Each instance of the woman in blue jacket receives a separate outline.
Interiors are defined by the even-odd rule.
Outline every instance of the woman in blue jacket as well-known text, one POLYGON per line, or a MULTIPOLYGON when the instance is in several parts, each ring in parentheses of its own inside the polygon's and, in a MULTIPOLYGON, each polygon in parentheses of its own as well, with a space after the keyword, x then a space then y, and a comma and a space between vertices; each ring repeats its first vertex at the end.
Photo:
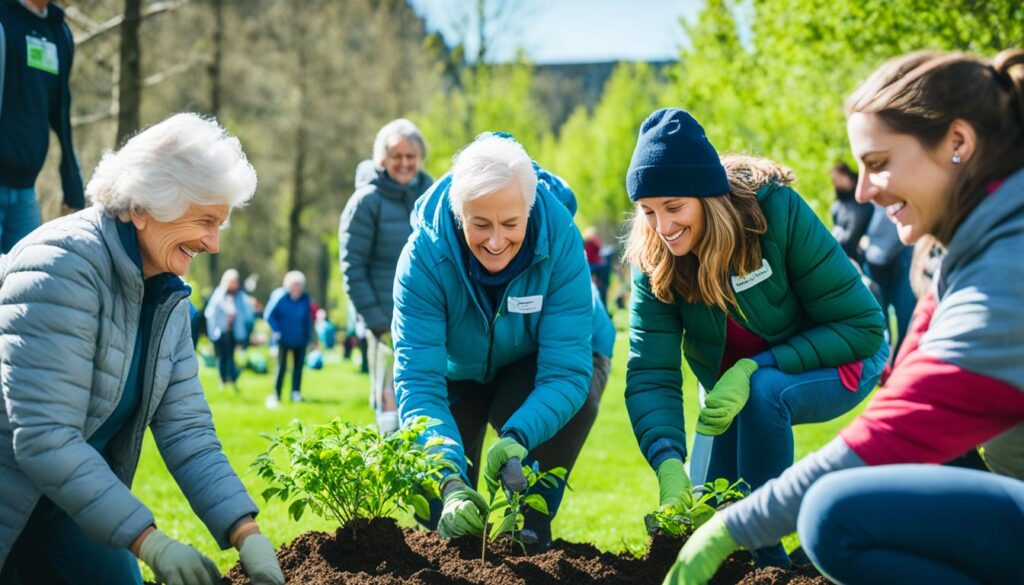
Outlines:
MULTIPOLYGON (((441 422, 431 432, 447 440, 441 447, 453 470, 442 481, 443 508, 437 527, 443 538, 482 533, 486 512, 485 499, 474 489, 484 434, 489 422, 501 437, 487 453, 483 472, 489 488, 494 491, 501 468, 514 457, 537 461, 542 469, 572 466, 590 428, 607 374, 607 363, 593 367, 599 356, 593 348, 594 302, 581 239, 565 202, 553 191, 565 185, 534 165, 523 148, 507 135, 484 134, 456 156, 452 169, 416 204, 415 231, 400 257, 395 284, 393 330, 396 360, 395 379, 398 408, 403 422, 425 415, 441 422)), ((535 532, 540 549, 550 542, 550 519, 556 514, 562 489, 545 495, 551 515, 527 515, 524 533, 535 532)), ((601 339, 608 341, 608 329, 603 329, 601 339)))
POLYGON ((291 402, 301 402, 301 384, 306 350, 311 340, 316 344, 313 334, 312 298, 305 291, 306 278, 301 271, 290 271, 284 276, 283 286, 272 292, 266 306, 264 314, 278 348, 278 366, 275 382, 275 391, 267 397, 265 404, 267 408, 275 408, 279 406, 282 388, 287 371, 288 355, 293 356, 293 366, 291 388, 291 402))

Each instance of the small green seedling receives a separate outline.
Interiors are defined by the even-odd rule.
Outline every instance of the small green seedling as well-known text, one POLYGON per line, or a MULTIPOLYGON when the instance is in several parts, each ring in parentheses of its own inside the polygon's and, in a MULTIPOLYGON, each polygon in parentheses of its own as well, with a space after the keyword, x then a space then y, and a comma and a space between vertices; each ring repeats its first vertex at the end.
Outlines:
POLYGON ((713 516, 718 508, 726 504, 743 498, 745 494, 740 488, 747 484, 741 479, 731 484, 723 477, 712 482, 704 484, 702 494, 696 498, 690 491, 685 495, 683 504, 659 510, 645 517, 645 524, 649 534, 661 533, 674 538, 681 538, 690 534, 713 516))
POLYGON ((564 482, 568 471, 563 467, 557 467, 543 473, 524 465, 522 469, 527 488, 521 492, 510 492, 502 489, 490 494, 489 510, 482 540, 481 560, 485 560, 488 540, 493 541, 503 535, 508 535, 512 541, 526 551, 525 543, 519 538, 524 524, 524 512, 527 507, 545 515, 549 514, 547 502, 540 494, 528 492, 537 484, 549 488, 557 487, 559 481, 564 482))
POLYGON ((354 520, 390 517, 401 511, 413 510, 424 519, 429 517, 428 499, 439 497, 437 477, 447 465, 435 448, 445 440, 436 437, 421 443, 421 436, 435 423, 426 417, 421 417, 388 436, 383 438, 375 428, 344 422, 337 418, 323 425, 307 426, 296 420, 273 435, 262 435, 271 442, 267 451, 259 455, 250 468, 271 485, 261 493, 267 502, 276 497, 285 502, 292 500, 288 510, 292 519, 299 520, 308 508, 322 518, 335 518, 341 526, 353 526, 354 520))

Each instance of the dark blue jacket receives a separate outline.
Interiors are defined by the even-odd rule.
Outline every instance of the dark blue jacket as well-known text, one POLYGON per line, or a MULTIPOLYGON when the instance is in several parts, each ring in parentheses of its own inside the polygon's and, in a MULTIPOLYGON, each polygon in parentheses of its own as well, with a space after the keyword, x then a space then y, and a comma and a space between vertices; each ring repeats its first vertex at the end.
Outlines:
POLYGON ((311 341, 313 328, 310 296, 305 292, 297 299, 292 299, 285 288, 281 287, 272 292, 265 308, 264 316, 280 346, 290 348, 303 347, 311 341))
POLYGON ((42 18, 30 12, 16 0, 0 0, 0 66, 0 137, 0 185, 10 188, 33 188, 48 151, 50 127, 56 132, 62 151, 60 170, 65 205, 74 209, 84 208, 84 193, 82 177, 72 142, 69 78, 74 54, 74 42, 61 8, 53 3, 49 4, 47 17, 42 18), (56 48, 56 73, 28 65, 29 39, 38 47, 53 44, 56 48))

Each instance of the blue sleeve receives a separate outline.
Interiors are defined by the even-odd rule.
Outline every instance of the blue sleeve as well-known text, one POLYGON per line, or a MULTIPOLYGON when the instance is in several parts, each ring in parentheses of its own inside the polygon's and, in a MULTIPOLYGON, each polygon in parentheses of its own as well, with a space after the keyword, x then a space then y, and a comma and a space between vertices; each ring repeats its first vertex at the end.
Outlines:
POLYGON ((422 415, 439 423, 429 429, 423 439, 444 438, 444 443, 436 447, 443 453, 444 458, 455 466, 466 482, 466 458, 460 434, 448 403, 447 375, 447 324, 444 288, 430 262, 416 250, 415 240, 405 246, 398 262, 394 287, 394 310, 392 326, 395 361, 394 387, 400 419, 404 425, 422 415))
POLYGON ((587 399, 593 364, 592 357, 593 300, 591 292, 590 275, 582 250, 582 240, 570 217, 566 219, 567 223, 560 227, 564 235, 551 250, 551 280, 542 308, 538 331, 537 375, 534 389, 520 407, 503 426, 502 431, 515 431, 526 440, 528 450, 549 440, 577 413, 587 399))

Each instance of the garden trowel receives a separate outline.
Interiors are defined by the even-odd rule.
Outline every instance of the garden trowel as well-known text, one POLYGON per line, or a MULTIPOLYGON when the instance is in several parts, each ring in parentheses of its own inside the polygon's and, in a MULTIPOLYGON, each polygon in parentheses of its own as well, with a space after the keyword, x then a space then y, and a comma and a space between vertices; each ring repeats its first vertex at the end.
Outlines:
MULTIPOLYGON (((707 474, 709 469, 710 459, 714 437, 696 431, 693 445, 689 459, 689 475, 694 488, 699 490, 708 480, 707 474)), ((698 387, 698 396, 701 409, 703 409, 705 401, 706 391, 700 384, 698 387)))

